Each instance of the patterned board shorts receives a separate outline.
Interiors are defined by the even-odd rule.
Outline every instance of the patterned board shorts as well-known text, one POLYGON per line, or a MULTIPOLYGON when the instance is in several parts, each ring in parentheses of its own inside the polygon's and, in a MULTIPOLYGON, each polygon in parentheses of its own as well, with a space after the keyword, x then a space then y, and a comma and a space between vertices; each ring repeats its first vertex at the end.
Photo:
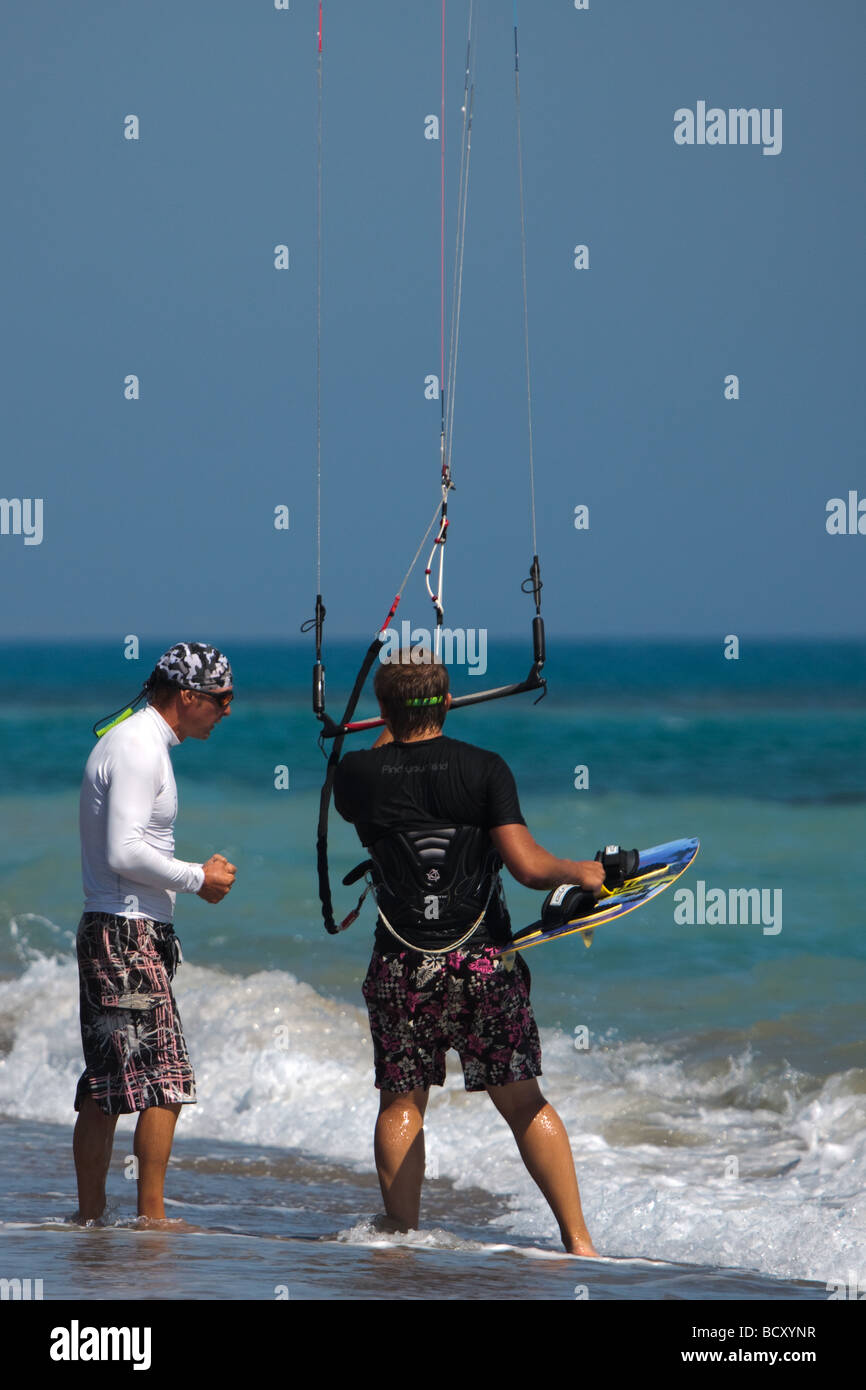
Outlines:
POLYGON ((76 1091, 75 1110, 88 1094, 105 1114, 133 1113, 154 1106, 195 1102, 195 1082, 170 981, 181 958, 179 943, 170 923, 103 913, 85 912, 79 925, 77 940, 80 988, 80 1017, 85 1066, 76 1091))
POLYGON ((443 957, 413 952, 374 952, 363 987, 374 1045, 375 1087, 399 1094, 445 1082, 445 1053, 453 1046, 459 1053, 467 1092, 527 1079, 541 1075, 541 1045, 529 998, 530 972, 522 957, 502 958, 491 946, 452 951, 443 957))

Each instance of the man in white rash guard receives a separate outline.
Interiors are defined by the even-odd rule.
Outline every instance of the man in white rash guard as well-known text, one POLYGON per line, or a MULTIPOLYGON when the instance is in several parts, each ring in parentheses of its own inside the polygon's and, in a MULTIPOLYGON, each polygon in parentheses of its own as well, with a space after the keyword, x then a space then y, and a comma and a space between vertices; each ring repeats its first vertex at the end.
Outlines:
POLYGON ((85 902, 77 937, 82 1039, 86 1066, 76 1089, 73 1148, 78 1184, 80 1223, 100 1219, 105 1209, 105 1186, 118 1114, 140 1112, 133 1141, 137 1165, 139 1217, 164 1221, 163 1186, 180 1105, 195 1102, 195 1082, 170 982, 182 957, 172 924, 176 893, 194 893, 215 904, 229 893, 237 870, 220 853, 200 865, 174 858, 174 823, 177 812, 177 792, 169 751, 186 738, 207 739, 217 723, 229 714, 233 694, 230 662, 217 649, 198 643, 178 643, 162 656, 144 688, 148 703, 139 712, 115 721, 94 746, 86 765, 80 797, 81 855, 85 902))

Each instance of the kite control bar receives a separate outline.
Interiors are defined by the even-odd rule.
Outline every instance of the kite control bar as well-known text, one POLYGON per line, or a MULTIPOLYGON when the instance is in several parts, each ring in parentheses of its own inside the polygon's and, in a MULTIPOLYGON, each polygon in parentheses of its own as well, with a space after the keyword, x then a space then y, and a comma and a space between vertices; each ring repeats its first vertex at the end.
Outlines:
MULTIPOLYGON (((450 706, 451 710, 500 699, 535 690, 541 691, 539 701, 546 693, 547 687, 542 672, 546 657, 544 622, 538 611, 532 621, 533 663, 525 679, 519 682, 476 693, 453 697, 450 706)), ((324 672, 318 663, 314 673, 314 711, 322 724, 321 739, 329 739, 350 733, 361 732, 383 727, 385 722, 382 717, 337 723, 324 711, 324 672)), ((541 584, 537 557, 534 557, 531 574, 525 584, 531 584, 538 610, 541 584)), ((375 642, 368 651, 368 659, 372 651, 374 659, 378 653, 375 642)), ((373 662, 365 662, 365 677, 373 662)), ((385 639, 381 635, 376 640, 381 648, 385 639)))
MULTIPOLYGON (((503 698, 534 690, 540 690, 546 694, 546 681, 541 677, 539 668, 534 664, 524 681, 473 694, 458 696, 452 699, 450 710, 503 698)), ((380 717, 346 723, 341 725, 336 724, 325 714, 321 736, 325 739, 332 738, 342 734, 352 733, 384 727, 385 720, 380 717)))

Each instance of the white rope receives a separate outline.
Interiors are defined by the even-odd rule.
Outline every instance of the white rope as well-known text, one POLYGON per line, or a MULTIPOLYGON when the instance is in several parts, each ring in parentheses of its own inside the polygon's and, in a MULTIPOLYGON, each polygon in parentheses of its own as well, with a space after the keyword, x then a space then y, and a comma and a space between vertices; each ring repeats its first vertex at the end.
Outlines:
POLYGON ((383 923, 392 936, 402 945, 421 954, 438 955, 443 955, 458 948, 467 942, 483 921, 489 906, 496 880, 496 874, 492 874, 490 887, 485 904, 479 916, 467 931, 457 940, 441 948, 423 948, 416 946, 402 938, 388 920, 377 901, 378 912, 383 923))

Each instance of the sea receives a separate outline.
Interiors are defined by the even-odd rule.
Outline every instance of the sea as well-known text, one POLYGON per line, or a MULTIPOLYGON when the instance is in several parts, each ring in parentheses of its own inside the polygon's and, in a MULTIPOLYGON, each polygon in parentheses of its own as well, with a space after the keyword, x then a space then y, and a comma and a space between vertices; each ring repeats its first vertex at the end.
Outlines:
MULTIPOLYGON (((198 862, 219 850, 238 866, 235 888, 219 906, 180 895, 174 919, 185 957, 174 986, 197 1077, 199 1100, 181 1116, 166 1185, 170 1231, 136 1228, 131 1118, 120 1119, 109 1181, 110 1212, 100 1228, 78 1228, 71 1144, 74 1087, 82 1068, 74 946, 81 901, 76 803, 94 723, 136 694, 162 645, 132 660, 117 643, 4 644, 0 661, 0 1277, 38 1282, 44 1300, 823 1300, 866 1285, 866 944, 862 863, 866 832, 866 648, 855 643, 743 641, 736 660, 714 642, 557 643, 548 660, 549 695, 536 706, 530 694, 453 712, 447 732, 498 751, 513 767, 528 828, 554 854, 585 859, 610 842, 637 849, 696 835, 702 849, 684 878, 651 904, 597 931, 590 950, 575 936, 526 953, 543 1047, 543 1091, 567 1125, 597 1261, 564 1256, 549 1208, 522 1166, 510 1132, 485 1095, 464 1092, 458 1059, 450 1053, 446 1086, 431 1093, 421 1230, 400 1237, 381 1232, 372 1140, 377 1104, 361 986, 371 948, 374 908, 336 938, 323 931, 315 873, 316 818, 325 762, 310 701, 311 648, 224 640, 235 671, 236 703, 207 742, 187 741, 173 752, 178 788, 177 855, 198 862)), ((521 679, 530 663, 523 643, 499 645, 483 678, 455 669, 456 694, 521 679)), ((353 830, 332 814, 330 847, 337 908, 347 913, 358 893, 339 880, 362 856, 353 830)), ((337 643, 328 649, 328 708, 339 717, 365 644, 337 643)), ((507 896, 515 928, 536 918, 542 897, 507 880, 507 896)), ((368 690, 357 716, 376 713, 368 690)))

